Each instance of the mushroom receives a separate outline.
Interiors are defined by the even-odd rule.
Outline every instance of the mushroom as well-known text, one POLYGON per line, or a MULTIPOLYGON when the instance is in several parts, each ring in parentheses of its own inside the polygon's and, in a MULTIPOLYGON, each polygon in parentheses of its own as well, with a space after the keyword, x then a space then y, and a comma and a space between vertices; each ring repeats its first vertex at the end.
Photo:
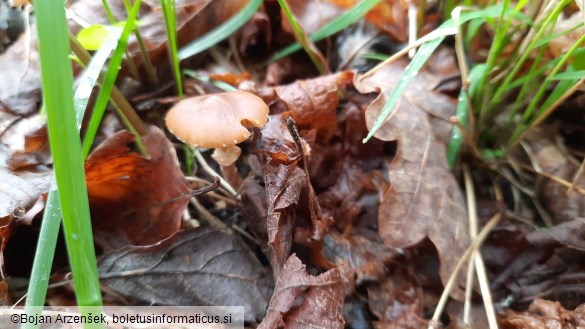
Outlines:
POLYGON ((215 148, 211 157, 222 166, 232 166, 239 157, 241 149, 236 145, 248 139, 251 134, 248 128, 256 127, 261 128, 267 123, 269 109, 263 100, 254 94, 242 91, 231 91, 222 93, 199 96, 184 99, 173 106, 166 115, 166 126, 176 137, 195 148, 215 148))

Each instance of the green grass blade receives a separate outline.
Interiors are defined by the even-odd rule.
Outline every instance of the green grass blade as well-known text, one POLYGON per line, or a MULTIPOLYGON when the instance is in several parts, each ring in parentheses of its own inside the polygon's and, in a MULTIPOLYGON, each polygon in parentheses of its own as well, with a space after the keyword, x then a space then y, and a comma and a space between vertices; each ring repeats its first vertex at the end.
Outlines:
POLYGON ((102 0, 102 5, 105 11, 107 16, 110 23, 110 24, 114 24, 115 22, 115 18, 111 9, 107 1, 108 0, 102 0))
POLYGON ((116 48, 110 62, 101 88, 94 107, 83 144, 83 149, 82 149, 84 157, 88 155, 96 135, 107 105, 116 80, 125 50, 126 50, 128 37, 135 27, 137 15, 141 4, 141 0, 136 0, 124 27, 116 48))
MULTIPOLYGON (((312 42, 316 42, 322 40, 339 32, 358 21, 362 17, 376 5, 381 1, 379 0, 361 0, 358 4, 348 11, 326 24, 320 29, 308 37, 312 42)), ((302 46, 297 42, 286 47, 275 54, 266 62, 269 63, 290 55, 302 49, 302 46)))
POLYGON ((291 26, 294 34, 297 41, 303 48, 313 63, 317 68, 321 74, 325 74, 330 73, 326 62, 323 56, 319 53, 317 49, 312 42, 308 37, 306 33, 302 27, 298 22, 286 0, 278 0, 279 5, 284 12, 287 20, 291 26))
POLYGON ((397 105, 403 93, 423 66, 428 60, 434 51, 440 44, 444 40, 445 36, 440 36, 437 38, 422 45, 417 53, 405 70, 381 111, 368 135, 363 141, 365 144, 382 126, 386 119, 397 105))
MULTIPOLYGON (((27 312, 31 311, 30 306, 40 306, 44 305, 49 278, 51 271, 61 218, 61 206, 59 202, 59 196, 55 183, 53 183, 48 196, 43 218, 31 274, 31 280, 28 290, 26 302, 27 312)), ((96 53, 87 69, 83 73, 74 96, 74 105, 76 116, 76 128, 79 133, 83 116, 92 91, 96 83, 103 66, 107 60, 110 53, 116 46, 120 33, 113 33, 110 34, 100 49, 96 53)), ((22 329, 32 329, 32 326, 27 326, 22 329)))
MULTIPOLYGON (((102 302, 93 241, 81 146, 76 128, 73 99, 73 73, 68 56, 70 51, 64 1, 36 0, 35 7, 44 99, 46 105, 49 137, 54 164, 55 173, 62 207, 63 223, 76 294, 76 298, 82 313, 86 313, 84 306, 101 306, 102 302)), ((85 328, 101 328, 97 325, 86 325, 85 328)))
POLYGON ((262 4, 264 0, 250 0, 246 7, 238 13, 222 24, 198 39, 187 45, 178 51, 178 56, 179 60, 183 60, 187 58, 195 55, 215 45, 231 35, 247 22, 258 10, 262 4))
MULTIPOLYGON (((421 39, 429 40, 421 46, 416 54, 401 76, 395 88, 392 92, 376 120, 371 130, 363 141, 365 143, 378 131, 397 104, 406 89, 423 66, 428 60, 434 51, 447 36, 456 33, 458 29, 453 29, 456 27, 454 21, 451 19, 444 23, 438 28, 421 39)), ((479 11, 461 14, 457 23, 460 25, 472 19, 497 16, 500 16, 501 6, 495 5, 479 11)))
POLYGON ((581 23, 574 26, 569 29, 553 34, 544 37, 539 41, 532 45, 531 49, 539 48, 539 47, 548 45, 551 41, 574 31, 580 28, 585 24, 581 23))
POLYGON ((108 36, 94 56, 79 80, 80 81, 75 92, 74 101, 76 112, 82 115, 78 114, 77 129, 79 130, 81 126, 81 119, 83 116, 93 90, 97 83, 103 68, 112 51, 116 48, 122 33, 122 28, 118 28, 111 30, 108 36))
POLYGON ((467 124, 470 103, 469 98, 467 91, 462 89, 460 92, 458 99, 458 103, 456 112, 456 116, 459 122, 459 126, 454 126, 453 128, 448 146, 447 155, 448 163, 450 168, 453 168, 457 159, 463 140, 463 132, 461 131, 461 127, 465 127, 467 124))
MULTIPOLYGON (((515 63, 510 73, 507 74, 505 79, 498 87, 491 101, 493 105, 497 105, 502 99, 504 95, 509 89, 509 85, 517 75, 523 66, 524 62, 528 59, 531 52, 526 50, 515 63)), ((555 23, 562 10, 571 0, 561 0, 556 6, 539 27, 528 47, 528 49, 533 49, 535 44, 541 40, 545 32, 550 25, 555 23)))
MULTIPOLYGON (((523 122, 526 123, 531 119, 532 114, 536 108, 540 104, 540 100, 544 95, 550 85, 553 81, 546 79, 541 85, 532 99, 523 116, 523 122)), ((585 34, 580 37, 566 53, 561 57, 561 59, 555 66, 549 74, 551 76, 556 75, 562 68, 567 61, 572 58, 573 53, 577 50, 578 46, 585 41, 585 34)), ((565 93, 563 91, 561 94, 565 93)), ((560 85, 564 85, 563 83, 560 85)))
POLYGON ((578 70, 580 71, 566 72, 559 73, 557 74, 549 77, 548 79, 553 80, 571 80, 576 81, 584 77, 585 77, 585 70, 578 70))
POLYGON ((176 16, 175 5, 174 0, 160 0, 161 5, 164 17, 168 41, 168 48, 173 70, 174 74, 177 91, 177 95, 182 98, 183 96, 182 78, 180 70, 180 61, 178 57, 177 50, 176 16))

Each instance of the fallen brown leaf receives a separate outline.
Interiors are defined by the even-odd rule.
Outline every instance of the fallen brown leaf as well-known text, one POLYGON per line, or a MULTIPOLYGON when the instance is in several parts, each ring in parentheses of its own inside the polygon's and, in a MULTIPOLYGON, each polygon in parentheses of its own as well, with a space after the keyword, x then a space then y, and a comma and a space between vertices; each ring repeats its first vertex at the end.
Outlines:
MULTIPOLYGON (((396 40, 405 44, 408 39, 408 18, 407 11, 408 9, 406 1, 401 1, 383 0, 365 15, 366 20, 372 23, 381 30, 388 33, 396 40)), ((344 8, 351 8, 358 2, 354 0, 329 0, 333 3, 344 8)))
POLYGON ((271 272, 258 261, 252 252, 239 237, 227 232, 200 227, 186 231, 180 231, 164 241, 150 246, 129 246, 106 255, 99 262, 100 281, 106 286, 134 303, 183 306, 194 305, 223 306, 245 306, 245 321, 259 321, 264 316, 272 288, 271 272))
POLYGON ((171 143, 157 127, 151 127, 149 135, 143 137, 143 141, 150 155, 149 160, 131 151, 128 145, 134 140, 128 131, 122 131, 109 138, 88 157, 85 167, 87 184, 96 241, 106 247, 115 249, 128 245, 149 245, 168 237, 179 230, 181 223, 181 216, 191 196, 190 189, 184 176, 177 164, 176 154, 171 143))
POLYGON ((585 304, 579 306, 572 312, 565 309, 557 302, 549 301, 541 299, 535 299, 527 312, 520 313, 516 313, 510 310, 507 313, 500 323, 502 329, 576 329, 585 328, 585 304))
POLYGON ((369 306, 371 311, 378 318, 380 322, 385 323, 381 328, 394 328, 393 325, 397 328, 416 328, 415 324, 422 328, 426 326, 428 321, 423 319, 423 292, 421 287, 414 278, 414 273, 411 273, 406 269, 398 267, 381 282, 367 286, 369 306), (408 323, 409 327, 404 326, 408 323))
MULTIPOLYGON (((564 149, 552 141, 552 135, 558 130, 553 127, 548 127, 544 126, 532 130, 522 142, 525 150, 527 152, 533 166, 537 172, 545 174, 559 178, 568 182, 572 182, 576 177, 575 186, 585 190, 585 175, 576 176, 579 166, 572 160, 572 156, 564 149)), ((571 221, 577 218, 585 218, 585 195, 571 189, 547 178, 541 177, 538 189, 544 205, 551 215, 555 223, 559 223, 571 221)))
MULTIPOLYGON (((391 185, 380 206, 378 218, 380 234, 387 245, 393 248, 412 246, 428 236, 438 250, 441 261, 440 275, 443 282, 447 281, 459 259, 469 244, 465 205, 459 186, 447 166, 445 147, 446 143, 444 129, 435 123, 431 124, 430 114, 440 117, 454 115, 455 104, 452 99, 429 90, 434 82, 432 76, 420 72, 375 137, 387 141, 398 140, 397 154, 390 165, 389 172, 391 185)), ((361 80, 358 78, 354 81, 359 92, 380 92, 379 97, 366 109, 366 120, 369 128, 371 128, 404 69, 404 63, 395 62, 384 67, 373 75, 361 80)), ((453 292, 455 297, 463 297, 462 290, 456 288, 453 292)))
POLYGON ((16 209, 21 208, 25 209, 34 204, 41 194, 48 191, 51 180, 52 174, 51 170, 42 165, 36 165, 16 170, 12 170, 7 167, 11 152, 0 143, 0 218, 5 218, 11 216, 16 209))
POLYGON ((280 275, 277 280, 274 292, 269 304, 266 316, 257 329, 275 329, 279 328, 294 329, 318 328, 339 329, 344 328, 344 321, 342 313, 342 308, 344 296, 341 275, 336 268, 316 276, 307 275, 306 266, 293 253, 287 261, 280 275))
POLYGON ((272 102, 280 101, 285 105, 279 110, 283 111, 283 119, 288 115, 292 116, 300 130, 316 129, 318 137, 323 138, 323 143, 326 143, 337 129, 337 123, 336 112, 339 101, 339 89, 351 82, 353 75, 351 72, 346 71, 337 74, 329 75, 309 80, 298 81, 290 85, 275 87, 274 91, 276 98, 272 102))
POLYGON ((10 46, 6 52, 0 55, 0 72, 2 72, 2 79, 0 79, 0 110, 4 109, 15 114, 23 116, 31 114, 37 110, 37 104, 41 99, 41 86, 40 69, 36 41, 36 27, 34 24, 30 27, 31 33, 31 37, 29 41, 24 34, 20 36, 16 42, 10 46), (29 57, 26 57, 27 48, 30 49, 29 57))

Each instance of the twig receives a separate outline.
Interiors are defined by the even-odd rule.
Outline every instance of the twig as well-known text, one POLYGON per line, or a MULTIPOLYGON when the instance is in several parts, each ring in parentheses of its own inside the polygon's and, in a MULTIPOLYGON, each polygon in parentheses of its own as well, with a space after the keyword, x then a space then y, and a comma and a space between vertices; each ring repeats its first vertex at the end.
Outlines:
MULTIPOLYGON (((471 273, 471 278, 473 278, 473 270, 474 264, 476 270, 486 313, 490 329, 498 329, 498 325, 495 311, 487 277, 484 262, 479 248, 473 255, 473 262, 468 265, 471 273)), ((473 240, 476 238, 478 229, 477 206, 475 197, 473 181, 468 167, 465 164, 463 168, 467 200, 469 219, 470 236, 473 240)), ((464 311, 464 323, 469 324, 469 318, 470 308, 467 299, 466 300, 467 312, 464 311)), ((467 283, 472 285, 472 279, 467 283)), ((471 291, 471 286, 465 287, 471 291)))
MULTIPOLYGON (((199 151, 199 150, 194 148, 193 151, 195 157, 198 162, 201 166, 202 169, 210 175, 216 177, 221 177, 207 162, 204 158, 199 151)), ((222 178, 220 181, 220 185, 226 190, 235 198, 239 200, 240 200, 240 197, 236 191, 226 180, 222 178)))
POLYGON ((501 217, 501 213, 497 213, 491 218, 466 250, 456 265, 444 289, 429 325, 427 329, 436 329, 435 325, 439 323, 439 319, 444 309, 450 294, 450 292, 455 284, 455 282, 461 269, 472 253, 476 251, 481 245, 487 236, 499 221, 501 217))

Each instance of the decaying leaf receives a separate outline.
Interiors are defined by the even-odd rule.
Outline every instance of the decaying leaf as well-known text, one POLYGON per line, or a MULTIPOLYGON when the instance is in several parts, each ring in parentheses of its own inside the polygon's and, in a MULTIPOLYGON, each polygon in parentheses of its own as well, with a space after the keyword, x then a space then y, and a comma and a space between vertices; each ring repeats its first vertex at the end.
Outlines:
POLYGON ((165 240, 153 245, 140 247, 130 246, 106 255, 99 261, 99 270, 102 283, 132 302, 149 305, 174 305, 245 306, 245 321, 261 320, 264 316, 272 288, 271 273, 256 258, 248 247, 235 235, 221 231, 200 227, 192 230, 181 231, 165 240))
POLYGON ((328 141, 337 128, 336 110, 339 102, 339 97, 338 90, 349 83, 353 76, 351 72, 345 71, 337 74, 329 75, 310 80, 298 81, 293 84, 273 88, 278 100, 284 102, 284 117, 291 115, 300 129, 306 130, 313 129, 317 131, 317 135, 322 138, 324 143, 328 141))
POLYGON ((9 151, 0 143, 0 218, 5 218, 11 216, 16 209, 32 206, 41 194, 48 191, 52 174, 51 170, 41 165, 36 165, 16 170, 8 169, 9 151))
POLYGON ((283 270, 277 280, 274 292, 270 302, 266 316, 257 329, 275 329, 279 328, 294 329, 318 328, 339 329, 344 328, 344 321, 342 313, 343 297, 343 287, 340 273, 336 268, 316 276, 307 275, 306 266, 293 253, 284 266, 283 270))
POLYGON ((428 320, 423 319, 423 295, 422 288, 414 279, 413 273, 408 273, 408 270, 399 267, 382 282, 368 286, 368 297, 370 309, 376 316, 379 320, 376 324, 376 328, 423 328, 428 326, 428 320))
POLYGON ((566 329, 577 329, 585 327, 585 304, 579 306, 572 312, 565 309, 557 302, 549 301, 541 299, 535 299, 527 312, 520 313, 516 313, 512 311, 508 311, 505 317, 501 322, 501 329, 555 329, 559 328, 566 329))
POLYGON ((2 72, 2 79, 0 79, 0 108, 22 116, 31 114, 37 110, 37 104, 41 98, 41 87, 40 68, 36 43, 36 28, 34 25, 30 27, 31 33, 31 37, 29 41, 24 34, 4 53, 0 55, 0 72, 2 72), (29 48, 28 58, 26 55, 29 48))
POLYGON ((166 238, 179 230, 181 222, 181 215, 186 206, 191 195, 186 179, 177 165, 177 158, 172 144, 157 127, 151 127, 149 135, 144 136, 143 140, 150 155, 149 160, 131 151, 128 145, 133 141, 132 135, 126 131, 120 132, 109 138, 90 155, 85 165, 89 199, 96 238, 103 246, 115 249, 127 245, 148 245, 166 238))
MULTIPOLYGON (((455 104, 453 100, 443 95, 430 91, 428 76, 420 73, 413 82, 385 123, 375 136, 383 140, 398 140, 397 154, 390 165, 389 172, 391 185, 380 207, 378 219, 380 234, 387 245, 394 248, 412 246, 428 236, 438 250, 441 261, 440 273, 442 280, 446 282, 469 242, 465 205, 459 186, 449 170, 446 159, 445 147, 446 143, 444 129, 437 121, 431 124, 430 113, 435 117, 448 117, 454 114, 455 104)), ((403 71, 404 64, 395 62, 384 67, 373 75, 361 80, 356 80, 356 88, 362 92, 380 92, 379 97, 367 108, 366 117, 368 128, 372 126, 403 71)), ((455 289, 454 295, 461 297, 462 290, 455 289)))
MULTIPOLYGON (((217 1, 205 0, 201 1, 185 0, 175 1, 177 28, 177 38, 179 47, 183 46, 216 27, 239 11, 248 3, 244 0, 230 1, 217 1)), ((143 2, 139 13, 141 34, 151 57, 152 62, 156 65, 166 60, 166 51, 167 35, 162 11, 160 5, 155 2, 143 2)), ((67 8, 77 17, 92 24, 109 24, 106 14, 100 2, 88 1, 75 1, 67 8)), ((125 5, 123 0, 108 1, 115 18, 122 22, 126 17, 125 5)), ((139 47, 136 39, 132 37, 129 41, 128 47, 134 56, 134 61, 139 65, 143 62, 139 52, 139 47)), ((79 25, 72 19, 69 27, 74 31, 79 30, 79 25)))
POLYGON ((379 236, 372 234, 367 236, 362 230, 354 233, 355 234, 347 237, 335 232, 331 232, 324 238, 324 248, 327 258, 340 267, 343 266, 343 262, 347 262, 352 272, 356 277, 355 282, 359 285, 368 282, 372 282, 380 280, 385 276, 386 266, 398 255, 395 251, 384 245, 379 236))
MULTIPOLYGON (((530 131, 527 135, 522 144, 530 159, 533 167, 540 173, 556 177, 571 183, 575 179, 575 186, 585 190, 585 175, 576 176, 580 166, 573 160, 571 155, 564 149, 552 141, 549 135, 558 130, 553 127, 540 127, 530 131)), ((555 223, 560 223, 570 221, 579 218, 585 218, 585 196, 577 191, 575 191, 547 178, 542 177, 542 183, 539 188, 543 203, 552 216, 555 223)))

